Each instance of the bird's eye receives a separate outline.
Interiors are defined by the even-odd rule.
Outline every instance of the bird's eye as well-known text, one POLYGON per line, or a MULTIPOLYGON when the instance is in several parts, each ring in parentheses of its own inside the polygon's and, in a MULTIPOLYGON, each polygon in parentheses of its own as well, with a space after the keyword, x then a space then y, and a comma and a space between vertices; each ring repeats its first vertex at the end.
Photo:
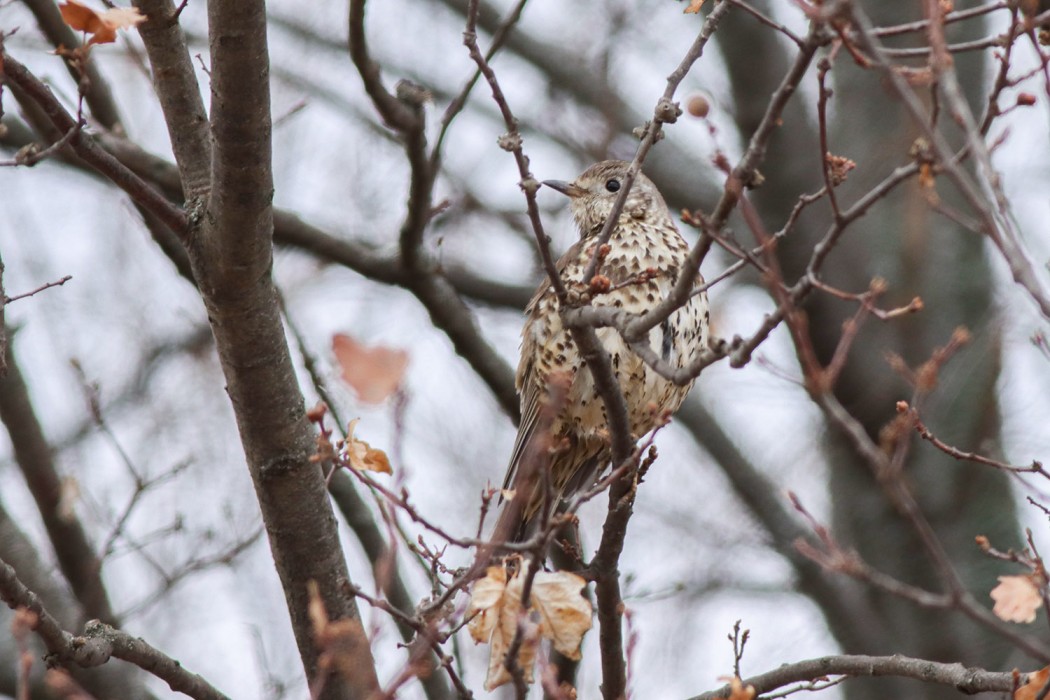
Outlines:
POLYGON ((616 192, 620 189, 621 185, 620 181, 617 179, 610 179, 605 183, 605 187, 607 191, 612 192, 616 192))

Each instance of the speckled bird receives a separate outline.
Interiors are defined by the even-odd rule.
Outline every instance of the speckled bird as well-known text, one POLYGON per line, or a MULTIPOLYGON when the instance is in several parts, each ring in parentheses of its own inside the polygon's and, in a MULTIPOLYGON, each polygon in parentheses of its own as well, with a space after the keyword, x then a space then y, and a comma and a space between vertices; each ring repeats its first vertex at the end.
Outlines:
MULTIPOLYGON (((605 406, 574 343, 561 321, 556 295, 548 280, 542 283, 526 309, 527 319, 522 332, 521 355, 516 377, 521 407, 521 423, 503 487, 517 489, 519 470, 533 440, 542 439, 550 447, 539 452, 550 471, 550 482, 558 497, 567 497, 591 484, 612 458, 605 406), (551 427, 552 436, 539 435, 542 409, 559 373, 567 384, 564 399, 551 427)), ((609 248, 596 273, 609 279, 609 291, 592 293, 591 305, 598 307, 616 307, 639 315, 651 309, 669 294, 686 262, 688 246, 681 236, 658 189, 645 175, 638 173, 609 241, 609 248)), ((580 238, 557 262, 557 270, 570 289, 587 290, 582 277, 595 252, 597 239, 625 182, 630 163, 605 160, 587 169, 574 182, 546 181, 542 184, 567 196, 580 238)), ((596 334, 609 355, 628 408, 632 437, 636 440, 654 428, 665 411, 675 412, 692 386, 678 386, 659 375, 628 348, 615 328, 600 328, 596 334)), ((672 366, 682 368, 696 358, 708 342, 709 312, 706 293, 698 293, 648 334, 651 347, 672 366)), ((542 479, 537 477, 517 528, 506 527, 503 531, 522 538, 543 503, 542 479)), ((695 272, 696 286, 704 282, 695 272)))

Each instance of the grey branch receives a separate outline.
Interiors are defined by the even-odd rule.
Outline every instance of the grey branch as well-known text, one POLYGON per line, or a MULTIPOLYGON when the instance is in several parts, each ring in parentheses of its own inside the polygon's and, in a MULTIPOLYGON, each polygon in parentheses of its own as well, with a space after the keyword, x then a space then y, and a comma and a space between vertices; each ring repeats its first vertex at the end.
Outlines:
MULTIPOLYGON (((742 684, 753 686, 758 696, 794 683, 811 683, 824 680, 829 676, 864 677, 891 676, 910 678, 926 682, 952 686, 965 694, 974 694, 982 692, 1010 692, 1018 685, 1023 685, 1012 672, 994 672, 973 668, 968 668, 959 663, 949 664, 897 655, 882 657, 858 655, 843 655, 823 657, 784 665, 775 670, 744 679, 742 684)), ((729 697, 731 689, 727 686, 695 696, 689 700, 714 700, 729 697)))
POLYGON ((36 616, 35 631, 45 644, 51 661, 88 668, 102 665, 113 657, 129 662, 165 681, 171 689, 199 700, 226 700, 227 696, 212 686, 200 676, 187 671, 179 662, 169 657, 142 640, 98 621, 92 621, 86 624, 84 636, 76 636, 64 630, 44 607, 38 596, 23 584, 12 567, 0 559, 0 599, 13 609, 24 608, 36 616))

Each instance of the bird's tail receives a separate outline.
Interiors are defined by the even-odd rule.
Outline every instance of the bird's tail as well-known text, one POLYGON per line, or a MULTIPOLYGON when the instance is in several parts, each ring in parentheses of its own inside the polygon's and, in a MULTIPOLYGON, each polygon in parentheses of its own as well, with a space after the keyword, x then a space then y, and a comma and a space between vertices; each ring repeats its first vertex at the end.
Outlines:
POLYGON ((514 481, 509 491, 504 489, 505 498, 501 496, 501 508, 490 541, 497 547, 502 543, 518 543, 527 541, 538 533, 549 521, 549 515, 559 511, 564 499, 592 485, 601 467, 609 461, 605 449, 575 443, 569 451, 540 455, 523 468, 517 464, 514 481))

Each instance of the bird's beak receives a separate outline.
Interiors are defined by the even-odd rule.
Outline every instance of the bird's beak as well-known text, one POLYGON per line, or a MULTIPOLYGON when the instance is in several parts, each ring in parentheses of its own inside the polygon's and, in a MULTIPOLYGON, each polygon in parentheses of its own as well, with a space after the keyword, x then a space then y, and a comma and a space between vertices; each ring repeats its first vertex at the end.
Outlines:
POLYGON ((542 182, 543 185, 555 190, 570 197, 576 197, 583 194, 584 190, 573 183, 557 180, 547 180, 542 182))

